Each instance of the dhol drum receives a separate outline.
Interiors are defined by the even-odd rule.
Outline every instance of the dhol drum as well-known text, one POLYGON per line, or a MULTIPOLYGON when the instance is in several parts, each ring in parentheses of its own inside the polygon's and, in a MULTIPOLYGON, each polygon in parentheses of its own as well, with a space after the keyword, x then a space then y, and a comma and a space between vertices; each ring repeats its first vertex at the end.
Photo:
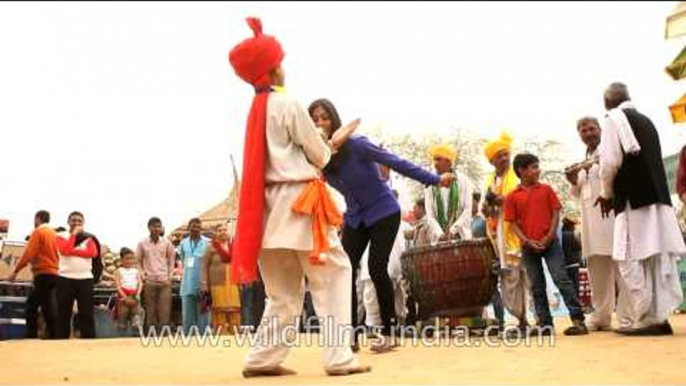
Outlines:
POLYGON ((418 304, 417 317, 421 320, 437 316, 473 316, 489 304, 497 288, 500 266, 498 257, 490 240, 485 238, 471 240, 443 242, 433 246, 422 246, 410 249, 402 255, 403 277, 408 281, 410 293, 418 304))

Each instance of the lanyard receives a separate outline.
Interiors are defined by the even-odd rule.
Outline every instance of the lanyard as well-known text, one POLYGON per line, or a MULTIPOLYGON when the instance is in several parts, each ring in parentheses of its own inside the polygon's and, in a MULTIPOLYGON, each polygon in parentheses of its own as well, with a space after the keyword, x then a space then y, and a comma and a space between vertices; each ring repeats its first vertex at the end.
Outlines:
POLYGON ((190 251, 190 256, 185 257, 187 258, 189 257, 193 258, 195 257, 194 253, 198 245, 199 243, 200 245, 201 240, 199 240, 195 242, 191 239, 190 238, 188 239, 190 251))

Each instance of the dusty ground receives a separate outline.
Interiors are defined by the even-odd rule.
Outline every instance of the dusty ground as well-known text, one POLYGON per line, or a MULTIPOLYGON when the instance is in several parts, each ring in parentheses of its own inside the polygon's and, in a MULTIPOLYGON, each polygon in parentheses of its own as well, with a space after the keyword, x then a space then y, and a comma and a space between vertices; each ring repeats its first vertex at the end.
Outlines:
POLYGON ((299 375, 272 379, 245 380, 241 376, 242 361, 248 349, 235 347, 235 339, 225 338, 233 347, 200 347, 196 344, 186 347, 172 347, 168 342, 161 347, 143 347, 138 339, 118 339, 54 341, 25 340, 0 342, 0 384, 294 384, 623 384, 686 384, 686 315, 676 315, 671 320, 676 332, 674 337, 623 337, 611 332, 601 332, 581 337, 564 337, 561 332, 566 323, 560 319, 554 346, 484 347, 484 340, 479 340, 481 347, 412 347, 408 344, 392 353, 377 355, 363 347, 359 360, 374 367, 372 373, 347 377, 326 377, 321 367, 320 350, 315 347, 293 348, 285 365, 298 371, 299 375))

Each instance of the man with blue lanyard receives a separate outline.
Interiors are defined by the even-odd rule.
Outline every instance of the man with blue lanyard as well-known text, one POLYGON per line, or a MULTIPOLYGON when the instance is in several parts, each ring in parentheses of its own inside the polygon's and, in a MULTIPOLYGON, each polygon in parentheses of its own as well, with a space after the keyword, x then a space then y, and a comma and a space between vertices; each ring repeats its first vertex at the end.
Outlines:
POLYGON ((183 274, 180 291, 182 303, 182 316, 183 330, 185 334, 189 334, 192 326, 196 326, 199 332, 203 333, 208 325, 209 315, 201 308, 200 295, 199 297, 202 259, 209 244, 209 239, 201 235, 202 225, 201 220, 197 218, 192 218, 189 223, 189 235, 183 239, 179 247, 179 253, 183 267, 183 274))

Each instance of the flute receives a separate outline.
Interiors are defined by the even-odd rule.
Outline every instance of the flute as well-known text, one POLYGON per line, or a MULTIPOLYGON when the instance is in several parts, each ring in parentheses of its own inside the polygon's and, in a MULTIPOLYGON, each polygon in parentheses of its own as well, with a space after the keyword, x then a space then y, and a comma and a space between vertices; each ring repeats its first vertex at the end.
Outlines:
POLYGON ((570 165, 564 171, 565 174, 574 173, 579 171, 583 169, 587 171, 594 165, 599 163, 599 154, 589 158, 584 161, 570 165))

